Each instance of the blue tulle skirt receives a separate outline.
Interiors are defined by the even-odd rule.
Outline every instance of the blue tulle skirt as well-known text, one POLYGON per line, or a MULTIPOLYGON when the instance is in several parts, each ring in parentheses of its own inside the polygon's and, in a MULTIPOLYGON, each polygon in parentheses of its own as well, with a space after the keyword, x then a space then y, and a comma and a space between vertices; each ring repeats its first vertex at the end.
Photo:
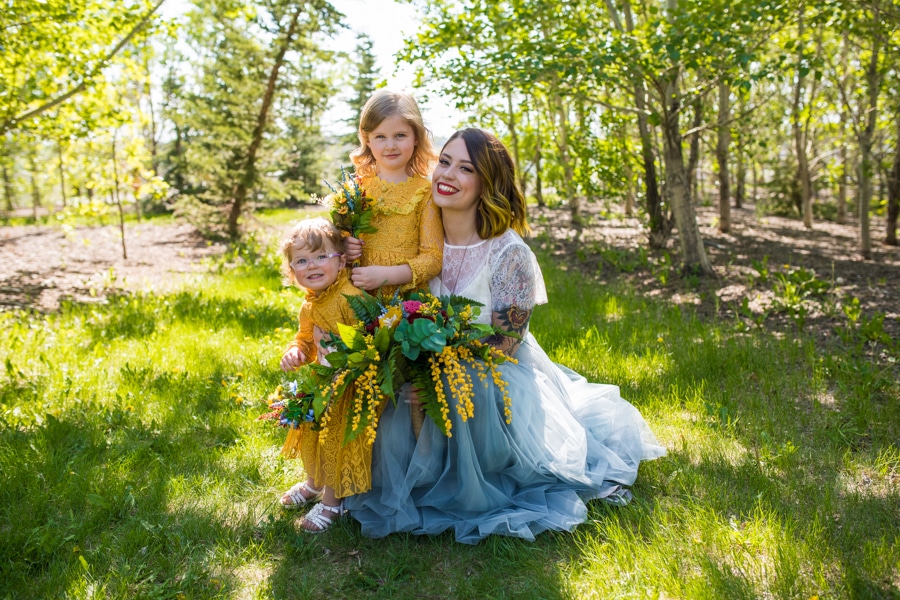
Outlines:
POLYGON ((500 367, 508 384, 513 416, 510 424, 505 423, 503 395, 489 376, 484 384, 473 374, 475 415, 464 423, 451 404, 452 437, 448 438, 427 418, 417 441, 413 433, 408 402, 401 396, 396 406, 389 404, 382 415, 373 452, 371 491, 344 499, 351 516, 361 523, 363 535, 379 538, 398 531, 434 535, 452 529, 458 542, 473 544, 493 533, 531 539, 545 530, 571 530, 587 518, 586 501, 599 498, 623 504, 631 497, 626 487, 636 479, 639 463, 665 454, 637 409, 619 396, 618 386, 592 384, 573 371, 551 362, 529 333, 516 356, 520 364, 506 363, 500 367))

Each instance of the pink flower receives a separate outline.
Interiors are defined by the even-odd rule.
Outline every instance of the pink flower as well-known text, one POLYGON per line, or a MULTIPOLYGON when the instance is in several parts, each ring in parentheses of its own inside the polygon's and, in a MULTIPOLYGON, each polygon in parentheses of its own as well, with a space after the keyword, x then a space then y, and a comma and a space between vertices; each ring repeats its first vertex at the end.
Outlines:
POLYGON ((410 316, 414 315, 419 309, 422 305, 422 303, 418 301, 403 301, 402 304, 403 310, 410 316))

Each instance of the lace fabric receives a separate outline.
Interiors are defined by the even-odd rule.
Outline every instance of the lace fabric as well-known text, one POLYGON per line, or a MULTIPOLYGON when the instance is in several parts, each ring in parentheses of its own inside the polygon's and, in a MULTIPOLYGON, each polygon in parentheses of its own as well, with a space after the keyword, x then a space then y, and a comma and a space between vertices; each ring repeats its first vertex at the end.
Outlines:
MULTIPOLYGON (((547 295, 541 271, 534 254, 520 236, 510 229, 500 236, 465 246, 444 245, 443 269, 439 280, 432 282, 433 291, 439 294, 456 294, 480 302, 494 311, 500 311, 515 305, 524 310, 532 310, 536 304, 547 303, 547 295)), ((484 308, 479 321, 489 322, 490 316, 484 308)))
MULTIPOLYGON (((426 286, 428 281, 440 273, 443 243, 443 229, 439 211, 431 199, 430 182, 423 177, 415 176, 404 182, 393 184, 383 181, 376 176, 370 176, 362 179, 362 186, 377 202, 373 210, 372 225, 378 230, 374 233, 360 235, 365 244, 360 264, 364 266, 378 265, 382 266, 409 265, 413 273, 412 283, 400 287, 402 292, 426 286)), ((396 289, 395 285, 381 289, 385 295, 391 295, 396 289)))

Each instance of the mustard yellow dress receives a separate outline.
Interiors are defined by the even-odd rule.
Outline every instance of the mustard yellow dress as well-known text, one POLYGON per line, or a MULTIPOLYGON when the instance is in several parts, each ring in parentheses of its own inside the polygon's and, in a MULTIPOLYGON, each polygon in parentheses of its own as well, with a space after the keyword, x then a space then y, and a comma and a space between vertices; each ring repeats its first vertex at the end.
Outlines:
POLYGON ((400 183, 385 182, 376 175, 362 177, 361 185, 368 195, 376 200, 371 223, 378 232, 359 235, 365 243, 360 266, 392 266, 408 264, 414 277, 410 283, 402 286, 384 286, 381 291, 384 296, 389 297, 399 288, 401 292, 427 288, 429 280, 439 275, 442 267, 443 231, 440 213, 432 199, 430 181, 424 177, 415 175, 400 183))
MULTIPOLYGON (((290 429, 281 453, 288 458, 300 456, 308 475, 313 480, 315 488, 321 489, 324 484, 334 488, 336 497, 344 497, 367 491, 372 487, 371 470, 372 446, 367 443, 365 434, 346 444, 343 443, 349 405, 353 400, 355 387, 351 384, 341 398, 337 399, 329 409, 327 430, 314 431, 309 423, 290 429)), ((349 270, 343 269, 334 284, 319 294, 309 291, 300 309, 298 333, 288 348, 297 347, 306 356, 307 362, 314 362, 320 359, 320 347, 321 335, 337 331, 339 322, 350 325, 356 323, 356 318, 344 295, 361 295, 360 291, 349 281, 349 270)))

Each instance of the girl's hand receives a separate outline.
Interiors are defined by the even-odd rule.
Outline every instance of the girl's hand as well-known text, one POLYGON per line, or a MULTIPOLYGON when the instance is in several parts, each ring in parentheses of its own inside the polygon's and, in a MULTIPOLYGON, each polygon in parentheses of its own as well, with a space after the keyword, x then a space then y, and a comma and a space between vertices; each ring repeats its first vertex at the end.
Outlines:
POLYGON ((352 236, 344 238, 344 249, 347 260, 351 262, 360 259, 362 255, 362 250, 365 243, 361 240, 352 236))
POLYGON ((281 369, 286 372, 295 370, 307 362, 306 357, 297 347, 290 347, 284 354, 281 360, 280 365, 281 369))
POLYGON ((371 291, 375 290, 383 286, 392 284, 389 271, 385 271, 390 267, 372 266, 366 267, 354 267, 351 272, 351 282, 359 289, 371 291))

